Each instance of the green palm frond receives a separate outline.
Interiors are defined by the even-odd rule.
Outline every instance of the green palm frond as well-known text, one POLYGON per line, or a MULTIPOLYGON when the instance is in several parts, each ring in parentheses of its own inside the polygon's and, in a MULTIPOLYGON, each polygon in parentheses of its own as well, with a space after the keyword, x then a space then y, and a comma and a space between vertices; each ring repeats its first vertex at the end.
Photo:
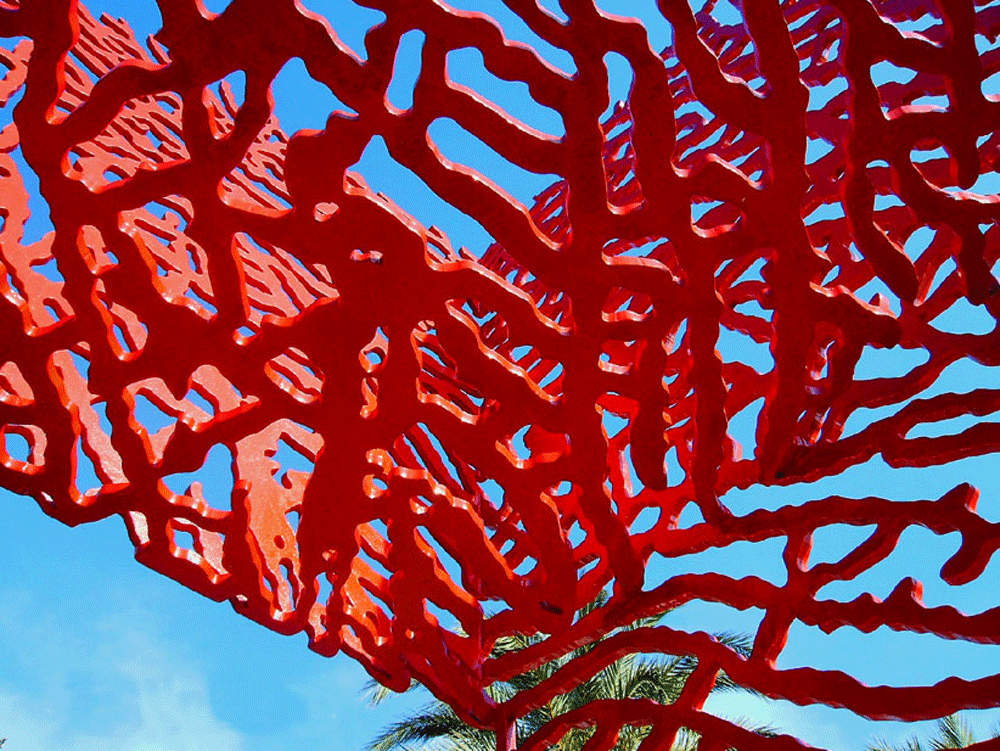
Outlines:
POLYGON ((965 748, 977 742, 967 723, 956 713, 937 720, 938 736, 931 741, 931 748, 935 751, 945 751, 949 749, 965 748))
MULTIPOLYGON (((647 656, 627 653, 569 691, 555 695, 544 705, 533 710, 518 720, 518 737, 527 738, 554 719, 597 700, 647 699, 663 705, 676 701, 690 675, 697 669, 698 661, 693 655, 647 656)), ((435 702, 413 716, 389 727, 368 745, 367 751, 410 751, 418 745, 442 751, 491 751, 496 746, 493 732, 476 729, 463 723, 446 704, 435 702)), ((657 627, 667 612, 636 620, 568 653, 504 681, 499 681, 486 688, 487 696, 498 705, 509 701, 519 693, 543 684, 569 663, 593 650, 600 642, 617 634, 645 627, 657 627)), ((517 653, 544 640, 547 635, 515 633, 498 637, 490 652, 493 659, 517 653)), ((652 728, 642 726, 624 726, 613 751, 636 751, 652 728)), ((558 751, 582 751, 595 730, 591 728, 571 728, 554 747, 558 751)), ((753 637, 727 632, 713 635, 715 639, 744 657, 749 656, 753 647, 753 637)), ((701 737, 693 731, 682 730, 671 751, 693 751, 701 737)), ((371 703, 378 703, 393 692, 370 682, 364 690, 371 703)), ((576 614, 578 620, 597 610, 609 600, 608 593, 603 592, 576 614)), ((715 690, 748 690, 721 673, 715 690)), ((763 735, 774 735, 778 732, 769 727, 749 728, 763 735)), ((918 745, 905 751, 924 751, 918 745)))
POLYGON ((671 751, 696 751, 698 747, 701 738, 701 734, 687 727, 682 727, 677 735, 673 745, 672 744, 671 751))
POLYGON ((546 665, 513 677, 506 682, 515 692, 527 690, 538 685, 551 675, 552 671, 547 669, 546 665))
POLYGON ((524 634, 516 633, 499 637, 496 641, 491 652, 491 657, 495 658, 503 656, 511 653, 518 652, 542 640, 540 636, 533 634, 524 634))
POLYGON ((744 657, 749 657, 753 649, 753 637, 746 634, 739 634, 729 631, 713 634, 714 638, 721 643, 732 649, 744 657))
POLYGON ((868 745, 866 751, 924 751, 920 741, 915 737, 906 740, 904 746, 895 746, 880 738, 876 738, 874 742, 868 745))
POLYGON ((649 699, 661 704, 672 703, 680 696, 690 671, 685 670, 684 662, 678 658, 668 659, 653 659, 637 659, 630 667, 623 693, 623 698, 638 698, 649 699))
POLYGON ((410 685, 406 688, 404 692, 398 692, 384 686, 373 679, 368 679, 362 688, 361 695, 364 701, 370 706, 375 706, 391 696, 402 693, 408 692, 420 686, 416 681, 411 681, 410 685))
MULTIPOLYGON (((948 751, 952 749, 961 749, 974 745, 978 741, 968 724, 959 714, 953 714, 937 720, 937 734, 929 742, 929 751, 948 751)), ((869 744, 867 751, 924 751, 924 747, 918 738, 914 737, 905 742, 904 746, 894 746, 881 739, 877 739, 873 744, 869 744)), ((1000 725, 993 732, 993 738, 1000 738, 1000 725)))
POLYGON ((760 725, 754 724, 753 720, 745 716, 740 716, 731 721, 735 724, 758 735, 766 737, 776 737, 781 734, 780 729, 769 725, 760 725))
POLYGON ((436 741, 446 741, 443 747, 457 751, 486 751, 495 748, 495 736, 491 732, 471 727, 462 721, 450 708, 440 703, 436 703, 426 707, 416 714, 391 725, 367 745, 368 751, 391 751, 395 749, 404 749, 410 744, 425 744, 436 741))
POLYGON ((497 682, 484 689, 487 696, 497 704, 503 703, 511 699, 520 691, 509 683, 503 682, 497 682))
POLYGON ((609 597, 608 592, 601 590, 593 600, 580 608, 577 612, 575 620, 577 621, 583 618, 602 607, 608 601, 609 597))

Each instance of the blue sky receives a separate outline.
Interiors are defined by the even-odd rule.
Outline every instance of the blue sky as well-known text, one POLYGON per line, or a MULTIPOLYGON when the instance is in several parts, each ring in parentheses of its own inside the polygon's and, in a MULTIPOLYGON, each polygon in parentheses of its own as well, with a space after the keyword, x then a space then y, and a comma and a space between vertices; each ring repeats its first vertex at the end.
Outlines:
MULTIPOLYGON (((4 751, 85 751, 114 748, 129 751, 357 751, 381 727, 425 701, 419 693, 394 698, 373 710, 359 696, 366 677, 361 667, 342 655, 326 660, 307 650, 305 636, 281 637, 135 563, 122 523, 117 518, 71 530, 45 517, 31 501, 0 491, 0 737, 10 737, 4 751)), ((778 667, 806 665, 844 670, 869 683, 928 684, 952 674, 973 678, 1000 672, 1000 649, 879 630, 869 636, 844 628, 829 636, 801 625, 794 627, 778 667)), ((937 497, 961 481, 981 488, 980 514, 1000 522, 998 460, 987 456, 932 469, 891 470, 879 458, 817 484, 731 492, 724 500, 738 513, 836 494, 859 497, 876 494, 901 500, 937 497)), ((923 580, 927 604, 952 604, 969 613, 993 606, 1000 587, 1000 560, 995 559, 981 578, 960 588, 942 583, 937 570, 958 546, 957 535, 938 537, 923 528, 910 528, 892 557, 851 583, 832 586, 822 594, 846 601, 866 590, 884 598, 904 575, 923 580)), ((710 700, 713 711, 775 724, 811 743, 831 749, 860 749, 873 734, 895 741, 929 726, 863 722, 848 712, 726 695, 710 700)), ((482 251, 490 241, 482 227, 442 202, 373 141, 357 167, 373 188, 384 192, 425 224, 441 226, 455 242, 482 251)), ((522 172, 441 120, 430 135, 448 157, 482 169, 524 203, 555 178, 522 172)), ((302 64, 293 60, 282 72, 274 88, 277 113, 287 131, 321 127, 329 111, 341 106, 325 88, 307 80, 302 64)), ((559 117, 527 99, 525 85, 501 83, 487 74, 475 52, 461 51, 453 77, 476 88, 532 126, 559 136, 559 117)), ((682 564, 690 571, 714 570, 781 580, 781 547, 765 543, 690 556, 682 564)), ((671 614, 667 622, 682 628, 751 631, 762 613, 693 603, 671 614)), ((345 42, 361 54, 364 30, 381 15, 343 0, 302 0, 305 7, 327 15, 345 42)), ((573 60, 536 39, 496 0, 454 0, 453 6, 494 14, 511 37, 532 45, 553 64, 568 70, 573 60)), ((127 18, 142 36, 159 26, 155 0, 99 0, 87 7, 127 18)), ((936 391, 1000 386, 998 370, 966 363, 950 367, 932 388, 936 391)), ((654 48, 670 43, 670 27, 652 11, 654 0, 600 0, 603 10, 645 18, 654 48)), ((842 528, 817 537, 814 559, 829 557, 858 541, 856 529, 842 528)), ((966 713, 981 735, 1000 720, 1000 711, 966 713)), ((48 230, 44 205, 36 202, 29 240, 48 230)), ((612 59, 612 94, 619 99, 627 94, 627 81, 612 59)), ((959 329, 977 326, 974 309, 955 314, 949 325, 959 329)), ((899 362, 868 359, 861 365, 873 370, 899 362)), ((653 564, 650 577, 668 575, 666 566, 653 564)), ((212 0, 205 5, 218 12, 227 2, 212 0)), ((556 0, 544 0, 543 5, 558 14, 556 0)), ((405 82, 394 95, 406 98, 405 82)), ((733 12, 724 1, 719 12, 733 12)))

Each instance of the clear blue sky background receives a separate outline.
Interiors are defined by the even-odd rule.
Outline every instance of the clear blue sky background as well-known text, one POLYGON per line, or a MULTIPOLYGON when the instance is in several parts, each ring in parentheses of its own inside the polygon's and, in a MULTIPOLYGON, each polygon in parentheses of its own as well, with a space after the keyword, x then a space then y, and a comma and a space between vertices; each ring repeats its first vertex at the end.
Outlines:
MULTIPOLYGON (((281 637, 137 564, 120 519, 69 529, 45 517, 31 501, 0 490, 0 737, 9 736, 9 751, 358 751, 380 728, 426 701, 419 693, 394 698, 372 710, 359 695, 366 678, 361 668, 343 656, 325 660, 307 650, 305 636, 281 637)), ((881 629, 869 636, 844 628, 830 635, 797 624, 778 665, 783 668, 804 665, 844 670, 871 684, 928 684, 952 674, 971 679, 1000 672, 1000 649, 881 629)), ((1000 521, 999 462, 988 456, 924 470, 891 470, 878 458, 834 478, 810 485, 731 492, 724 500, 738 513, 837 494, 859 497, 876 494, 902 500, 937 497, 961 481, 981 488, 980 512, 991 521, 1000 521)), ((866 590, 884 598, 905 575, 924 581, 927 604, 952 604, 969 613, 994 607, 1000 586, 1000 561, 995 559, 982 577, 964 587, 949 587, 938 577, 940 566, 958 547, 957 534, 941 538, 923 528, 910 528, 890 558, 850 583, 832 585, 821 594, 846 601, 866 590)), ((813 744, 835 750, 860 749, 873 734, 897 741, 914 732, 929 732, 929 724, 870 723, 841 710, 762 701, 730 694, 711 699, 713 711, 775 724, 813 744)), ((440 225, 456 243, 481 252, 491 240, 480 226, 442 202, 373 141, 357 167, 367 180, 427 225, 440 225)), ((430 132, 446 156, 479 168, 525 203, 554 178, 521 172, 443 121, 430 132)), ((326 89, 307 79, 303 66, 295 60, 284 69, 274 88, 277 112, 286 131, 322 127, 328 113, 340 106, 326 89)), ((477 52, 456 53, 453 78, 476 88, 534 127, 559 135, 562 127, 558 115, 529 101, 526 86, 498 81, 485 72, 477 52)), ((670 565, 690 571, 716 570, 740 576, 753 573, 780 583, 784 577, 778 541, 704 553, 670 565)), ((668 624, 691 629, 752 631, 762 613, 693 603, 669 615, 668 624)), ((343 0, 303 0, 305 7, 327 15, 345 42, 362 54, 363 33, 381 15, 343 0)), ((534 38, 498 0, 455 0, 454 6, 494 14, 510 37, 532 45, 552 63, 571 72, 572 59, 534 38)), ((926 394, 1000 386, 1000 372, 967 362, 950 367, 926 394)), ((141 37, 160 27, 155 0, 93 0, 87 7, 127 18, 141 37)), ((599 0, 606 11, 643 17, 657 50, 670 43, 670 28, 653 10, 653 0, 599 0)), ((817 537, 813 560, 832 559, 862 540, 859 529, 836 527, 817 537)), ((860 365, 862 377, 904 365, 900 356, 869 351, 860 365)), ((940 321, 951 330, 982 330, 977 310, 965 308, 940 321)), ((738 340, 722 341, 723 352, 751 363, 770 356, 738 340)), ((27 239, 36 239, 49 229, 45 205, 36 200, 27 239)), ((1000 719, 1000 711, 966 713, 981 736, 1000 719)), ((626 72, 612 59, 612 98, 627 96, 626 72)), ((649 576, 662 578, 671 572, 664 564, 654 564, 649 576)), ((940 434, 962 430, 967 425, 939 423, 940 434)), ((405 81, 389 94, 405 105, 405 81)), ((211 0, 205 5, 218 12, 227 2, 211 0)), ((558 14, 556 0, 541 3, 558 14)), ((995 183, 980 186, 984 192, 996 192, 995 183)), ((722 0, 719 12, 736 12, 722 0)), ((752 445, 750 424, 742 437, 752 445)))

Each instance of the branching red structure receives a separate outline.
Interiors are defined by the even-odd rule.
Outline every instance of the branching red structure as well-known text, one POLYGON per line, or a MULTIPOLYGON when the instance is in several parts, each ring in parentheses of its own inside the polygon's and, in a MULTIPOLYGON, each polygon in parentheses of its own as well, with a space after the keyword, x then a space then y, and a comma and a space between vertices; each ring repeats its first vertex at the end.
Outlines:
POLYGON ((868 595, 847 603, 816 598, 824 584, 853 578, 886 557, 910 524, 961 535, 961 546, 941 572, 952 585, 978 578, 1000 545, 1000 527, 976 514, 977 490, 962 484, 941 498, 907 502, 833 497, 738 516, 721 499, 730 489, 814 481, 881 455, 892 467, 932 466, 1000 449, 995 425, 981 423, 949 437, 906 437, 917 425, 1000 410, 1000 390, 916 397, 959 359, 999 367, 997 283, 990 270, 1000 255, 1000 200, 973 192, 977 179, 1000 168, 1000 102, 980 87, 1000 70, 1000 6, 977 0, 747 0, 735 25, 676 0, 659 0, 674 43, 657 54, 639 22, 603 14, 590 0, 564 0, 565 23, 527 0, 503 0, 536 35, 573 56, 575 75, 564 74, 504 35, 494 20, 428 0, 356 0, 387 17, 366 35, 367 61, 353 55, 324 20, 289 0, 236 0, 217 17, 192 0, 160 0, 163 27, 144 49, 123 22, 93 18, 73 0, 0 2, 0 35, 27 38, 0 55, 6 70, 0 102, 21 96, 2 140, 0 482, 69 525, 121 515, 142 562, 277 632, 307 632, 316 652, 348 652, 382 683, 399 690, 417 678, 468 721, 508 736, 514 721, 629 652, 695 655, 699 665, 677 703, 597 702, 521 741, 526 749, 546 749, 572 727, 595 727, 592 750, 609 749, 623 724, 655 726, 644 748, 666 748, 682 726, 702 733, 701 749, 793 749, 801 742, 758 736, 700 709, 720 671, 769 697, 844 707, 870 718, 927 719, 962 709, 1000 706, 1000 675, 917 687, 870 687, 841 672, 775 668, 791 623, 869 631, 881 626, 994 645, 1000 643, 1000 607, 975 615, 922 604, 920 583, 905 579, 885 602, 868 595), (497 242, 480 258, 419 223, 350 170, 376 137, 437 195, 480 223, 497 242), (784 537, 787 583, 682 572, 644 587, 648 560, 784 537), (693 599, 766 611, 749 660, 709 637, 660 627, 613 634, 621 626, 693 599), (561 178, 528 208, 471 168, 445 160, 426 131, 444 116, 522 169, 561 178), (562 116, 565 136, 541 134, 447 76, 448 51, 480 49, 490 74, 529 85, 532 98, 562 116), (281 132, 268 95, 277 72, 294 56, 353 111, 331 115, 323 131, 281 132), (400 111, 386 99, 400 38, 414 28, 426 35, 412 107, 400 111), (612 634, 539 687, 496 705, 484 687, 612 634), (232 458, 232 498, 207 499, 201 484, 174 493, 166 478, 200 469, 217 446, 232 458), (833 523, 876 526, 869 538, 837 562, 809 565, 812 534, 833 523), (11 153, 18 148, 38 178, 55 230, 38 243, 22 245, 29 198, 11 153), (855 368, 865 348, 926 352, 926 362, 897 377, 857 378, 855 368), (934 318, 963 298, 993 318, 988 334, 953 334, 933 327, 934 318), (766 346, 775 364, 764 372, 719 354, 720 331, 766 346), (609 110, 606 52, 624 55, 635 75, 629 98, 609 110), (744 457, 729 422, 763 397, 753 455, 744 457), (531 631, 547 637, 526 652, 490 658, 499 635, 531 631), (849 416, 872 407, 893 408, 851 436, 843 433, 849 416), (884 60, 911 71, 907 82, 873 80, 872 67, 884 60), (245 102, 214 85, 238 69, 246 74, 245 102), (311 470, 284 468, 276 457, 284 442, 311 470), (809 106, 810 88, 846 84, 821 106, 809 106), (608 587, 609 603, 579 621, 576 612, 608 587), (701 511, 701 524, 678 523, 689 503, 701 511), (434 608, 456 617, 460 633, 442 627, 434 608), (659 513, 649 530, 635 531, 644 509, 659 513), (807 160, 807 144, 821 141, 829 153, 807 160))

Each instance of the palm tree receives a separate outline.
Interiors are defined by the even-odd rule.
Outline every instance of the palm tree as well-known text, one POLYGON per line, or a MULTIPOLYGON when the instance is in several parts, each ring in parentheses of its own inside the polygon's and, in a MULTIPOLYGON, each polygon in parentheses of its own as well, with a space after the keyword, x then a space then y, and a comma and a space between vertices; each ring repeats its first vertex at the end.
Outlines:
MULTIPOLYGON (((654 658, 626 655, 569 692, 555 697, 547 704, 529 713, 518 721, 517 732, 519 744, 552 719, 599 699, 649 699, 665 705, 676 701, 696 665, 696 660, 689 656, 654 658)), ((389 726, 367 745, 367 751, 407 751, 411 746, 432 743, 443 751, 493 751, 497 747, 495 733, 465 724, 446 703, 435 701, 413 715, 389 726)), ((593 648, 593 643, 504 682, 497 682, 486 689, 490 697, 499 703, 544 682, 563 666, 593 648)), ((492 651, 493 658, 521 650, 541 640, 540 636, 516 634, 500 638, 492 651)), ((634 751, 653 728, 625 726, 613 751, 634 751)), ((579 751, 595 731, 591 729, 572 729, 558 744, 559 751, 579 751)), ((745 657, 752 649, 752 638, 723 632, 715 637, 745 657)), ((699 735, 684 728, 674 747, 674 751, 690 751, 696 747, 699 735)), ((372 704, 377 704, 391 694, 389 690, 370 681, 366 689, 372 704)), ((747 690, 722 673, 714 690, 747 690)), ((640 619, 622 630, 653 626, 662 619, 664 614, 640 619)), ((581 609, 580 617, 601 606, 607 598, 603 596, 581 609)), ((766 735, 777 734, 772 728, 760 727, 753 731, 766 735)))
MULTIPOLYGON (((966 721, 958 714, 953 714, 937 720, 937 735, 929 741, 928 751, 946 751, 950 749, 963 749, 978 742, 966 721)), ((919 739, 914 736, 905 742, 904 746, 893 746, 880 739, 868 747, 868 751, 926 751, 919 739)), ((1000 726, 992 734, 993 739, 1000 738, 1000 726)))

